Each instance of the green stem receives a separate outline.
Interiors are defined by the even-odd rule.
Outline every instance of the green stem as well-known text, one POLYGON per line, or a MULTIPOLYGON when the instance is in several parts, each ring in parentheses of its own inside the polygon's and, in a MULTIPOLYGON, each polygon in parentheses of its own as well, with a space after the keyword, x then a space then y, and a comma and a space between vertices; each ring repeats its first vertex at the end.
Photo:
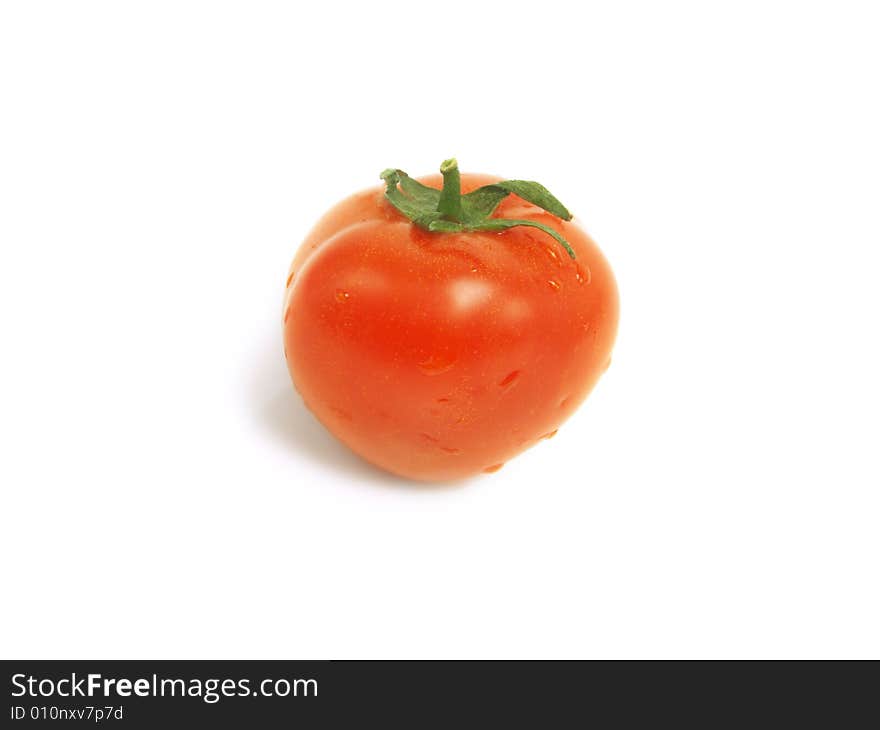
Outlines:
POLYGON ((440 169, 443 176, 443 187, 441 192, 437 210, 445 219, 457 222, 462 221, 462 211, 460 177, 457 160, 453 157, 442 163, 440 169))
POLYGON ((503 231, 520 225, 539 229, 555 239, 573 260, 576 254, 561 233, 548 225, 529 219, 512 219, 493 216, 499 205, 508 195, 513 194, 563 221, 569 221, 573 218, 569 210, 542 185, 534 181, 516 180, 504 180, 479 187, 465 195, 461 195, 461 179, 456 159, 450 158, 442 163, 440 168, 443 178, 442 190, 428 186, 410 177, 400 169, 387 169, 380 174, 386 185, 385 198, 400 213, 422 229, 438 233, 452 234, 470 231, 503 231))

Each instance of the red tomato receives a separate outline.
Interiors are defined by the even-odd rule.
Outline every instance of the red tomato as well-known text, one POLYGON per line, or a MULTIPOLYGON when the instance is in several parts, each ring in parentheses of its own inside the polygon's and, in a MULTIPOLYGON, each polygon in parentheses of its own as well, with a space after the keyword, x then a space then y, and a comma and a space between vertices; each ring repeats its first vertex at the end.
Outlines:
MULTIPOLYGON (((450 480, 499 469, 505 462, 543 438, 549 438, 580 405, 609 364, 618 321, 618 295, 612 271, 598 248, 583 230, 512 194, 500 203, 494 216, 538 221, 562 234, 574 251, 574 261, 551 236, 535 228, 513 227, 503 231, 426 232, 389 204, 380 187, 355 194, 330 210, 309 234, 294 259, 288 279, 283 319, 285 352, 292 380, 310 410, 335 436, 368 461, 391 472, 416 480, 450 480)), ((461 175, 462 192, 499 181, 491 176, 461 175)), ((439 175, 421 179, 429 187, 440 188, 439 175)))

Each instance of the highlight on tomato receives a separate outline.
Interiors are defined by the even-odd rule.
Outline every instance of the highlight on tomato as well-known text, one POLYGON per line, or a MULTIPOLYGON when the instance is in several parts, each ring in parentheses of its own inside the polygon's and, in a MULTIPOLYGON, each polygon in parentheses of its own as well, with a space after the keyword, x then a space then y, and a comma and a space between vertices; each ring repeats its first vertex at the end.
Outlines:
POLYGON ((618 295, 614 276, 603 254, 568 211, 544 186, 534 182, 460 173, 455 159, 443 162, 440 174, 416 180, 400 170, 389 169, 380 174, 385 186, 357 193, 336 205, 320 219, 297 251, 288 275, 283 318, 284 352, 293 382, 308 408, 330 432, 367 461, 396 474, 416 480, 445 481, 497 470, 517 454, 554 434, 586 398, 609 363, 618 323, 618 295))

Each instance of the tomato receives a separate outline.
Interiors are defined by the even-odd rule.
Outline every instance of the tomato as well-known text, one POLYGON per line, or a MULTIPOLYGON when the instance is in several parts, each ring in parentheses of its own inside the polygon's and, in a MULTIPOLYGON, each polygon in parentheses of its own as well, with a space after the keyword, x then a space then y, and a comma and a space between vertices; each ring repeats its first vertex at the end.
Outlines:
MULTIPOLYGON (((609 363, 618 321, 618 295, 613 273, 598 247, 577 224, 562 219, 512 193, 505 196, 484 222, 510 218, 524 222, 502 230, 426 230, 397 209, 380 187, 355 194, 334 207, 317 223, 296 254, 288 277, 283 318, 285 353, 292 380, 310 410, 335 436, 368 461, 395 474, 418 480, 451 480, 482 472, 493 472, 521 451, 552 435, 585 399, 609 363), (570 246, 574 258, 544 230, 524 226, 527 221, 549 227, 570 246)), ((459 179, 462 193, 500 182, 498 178, 464 173, 459 179)), ((442 179, 436 175, 420 179, 424 186, 440 190, 442 179)))

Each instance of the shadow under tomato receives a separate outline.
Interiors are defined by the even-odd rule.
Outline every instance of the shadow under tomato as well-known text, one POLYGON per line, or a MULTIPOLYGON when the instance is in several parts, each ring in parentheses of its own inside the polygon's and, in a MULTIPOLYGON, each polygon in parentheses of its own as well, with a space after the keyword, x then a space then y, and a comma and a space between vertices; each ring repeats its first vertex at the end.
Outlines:
POLYGON ((332 436, 307 408, 291 383, 279 342, 264 345, 252 370, 252 405, 259 423, 283 445, 295 453, 304 456, 347 476, 353 481, 414 492, 451 489, 466 486, 469 480, 441 483, 428 483, 408 480, 377 468, 361 458, 332 436))

